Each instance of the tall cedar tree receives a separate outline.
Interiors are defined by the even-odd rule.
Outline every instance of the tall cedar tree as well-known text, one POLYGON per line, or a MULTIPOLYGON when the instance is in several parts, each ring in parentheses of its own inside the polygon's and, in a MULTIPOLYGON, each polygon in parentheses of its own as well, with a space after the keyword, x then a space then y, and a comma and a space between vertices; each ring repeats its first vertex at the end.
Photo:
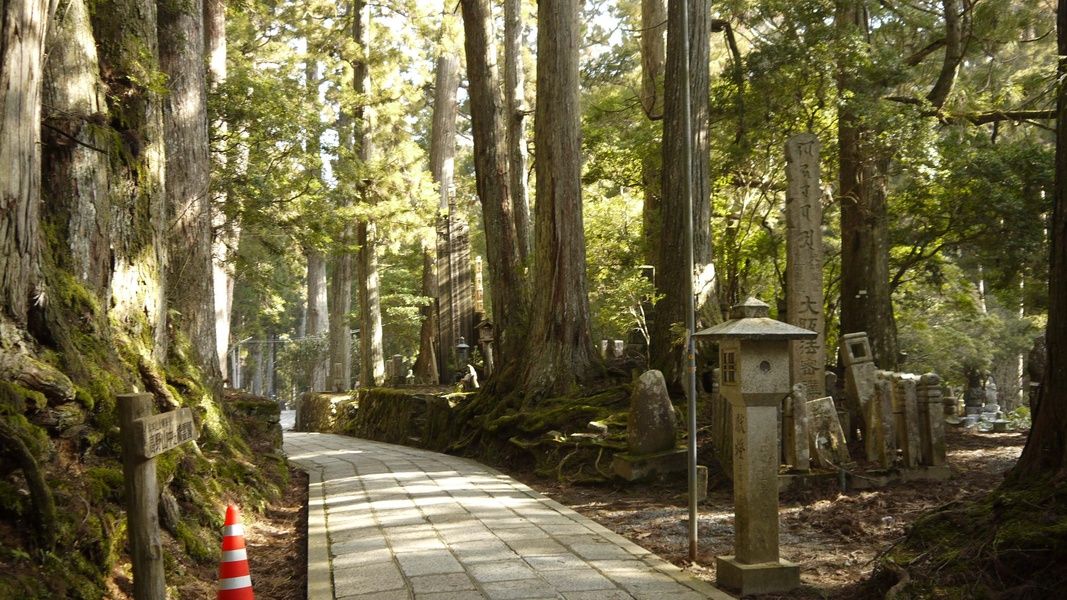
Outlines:
MULTIPOLYGON (((430 165, 432 178, 438 185, 439 198, 438 215, 448 215, 450 190, 453 182, 459 73, 459 58, 444 51, 437 59, 430 147, 430 165)), ((423 319, 420 332, 420 350, 413 370, 417 381, 436 384, 439 379, 436 353, 448 350, 435 347, 437 324, 437 312, 435 304, 431 302, 421 310, 423 319)), ((436 268, 436 245, 429 242, 424 249, 422 288, 424 296, 437 299, 438 292, 436 268)), ((443 37, 449 35, 450 27, 443 21, 443 37)), ((453 17, 445 13, 442 18, 445 22, 453 17)))
POLYGON ((1058 50, 1056 112, 1057 123, 1056 136, 1055 173, 1052 216, 1049 230, 1050 236, 1049 310, 1046 334, 1047 362, 1036 405, 1033 409, 1033 423, 1027 443, 1020 458, 1009 477, 1009 483, 1019 483, 1050 476, 1061 481, 1067 477, 1067 125, 1067 68, 1067 0, 1059 0, 1057 14, 1057 42, 1058 50))
POLYGON ((541 0, 538 4, 538 50, 536 87, 535 142, 538 153, 536 164, 536 224, 532 316, 524 369, 524 391, 529 402, 543 395, 562 395, 574 391, 577 384, 595 372, 598 363, 590 337, 590 319, 585 264, 585 245, 582 210, 578 51, 580 26, 578 0, 541 0))
MULTIPOLYGON (((186 339, 193 354, 190 358, 198 365, 217 392, 221 394, 221 375, 216 336, 211 207, 209 189, 211 162, 209 150, 203 0, 193 0, 187 3, 159 2, 158 27, 161 68, 166 75, 168 92, 164 102, 164 122, 167 160, 165 168, 168 221, 167 302, 173 321, 170 326, 186 339)), ((171 351, 180 350, 180 345, 172 344, 171 351)))
POLYGON ((497 373, 503 373, 520 358, 528 307, 528 297, 522 270, 514 207, 509 189, 509 172, 506 146, 505 107, 500 89, 489 0, 461 0, 460 4, 463 16, 469 88, 477 192, 481 203, 486 242, 492 304, 495 323, 495 346, 500 349, 500 367, 497 373))
MULTIPOLYGON (((383 384, 385 374, 381 309, 380 284, 377 265, 377 224, 371 219, 363 219, 357 225, 357 242, 358 246, 356 267, 360 309, 360 386, 377 386, 383 384)), ((362 56, 353 65, 353 89, 359 98, 367 98, 371 91, 371 82, 369 58, 370 32, 370 18, 369 3, 362 0, 353 3, 352 39, 360 50, 362 56)), ((359 160, 365 166, 370 164, 374 158, 375 150, 373 143, 373 114, 365 101, 361 101, 352 115, 355 128, 354 142, 357 146, 359 160)), ((365 181, 356 184, 364 203, 370 201, 370 183, 365 181)))
MULTIPOLYGON (((651 363, 654 368, 661 370, 669 383, 677 384, 681 381, 684 345, 676 334, 675 327, 686 322, 686 295, 689 291, 689 279, 700 273, 700 280, 710 280, 705 274, 712 271, 709 141, 709 54, 708 5, 706 0, 669 0, 668 14, 663 139, 662 201, 658 215, 660 228, 656 258, 656 289, 663 297, 656 305, 656 313, 651 335, 651 363), (684 105, 682 88, 684 60, 682 49, 681 24, 684 10, 688 10, 690 38, 689 43, 692 164, 687 166, 683 158, 684 144, 683 121, 684 105), (686 203, 685 180, 687 167, 692 169, 694 273, 687 273, 684 252, 686 203)), ((710 305, 717 310, 717 302, 707 297, 698 299, 698 312, 710 305)), ((702 319, 705 325, 715 318, 711 317, 702 319)), ((701 289, 695 285, 694 292, 699 294, 701 289)))

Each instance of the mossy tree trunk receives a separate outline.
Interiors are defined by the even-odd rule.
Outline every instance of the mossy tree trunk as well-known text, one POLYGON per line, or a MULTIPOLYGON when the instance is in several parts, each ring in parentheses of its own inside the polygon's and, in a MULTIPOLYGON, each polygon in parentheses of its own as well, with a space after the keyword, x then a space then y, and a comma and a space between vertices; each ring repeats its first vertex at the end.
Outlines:
POLYGON ((1058 52, 1056 111, 1057 118, 1054 193, 1050 229, 1050 255, 1049 308, 1046 335, 1047 362, 1036 405, 1033 411, 1033 423, 1027 443, 1019 460, 1009 477, 1008 484, 1024 484, 1030 480, 1051 476, 1062 481, 1067 478, 1067 125, 1067 69, 1067 0, 1059 0, 1057 14, 1058 52))
POLYGON ((45 41, 50 19, 56 7, 53 0, 8 0, 0 4, 0 163, 5 172, 0 181, 0 296, 6 313, 22 326, 26 324, 32 296, 36 290, 40 268, 39 211, 41 196, 41 150, 40 145, 41 95, 45 58, 45 41))
MULTIPOLYGON (((167 91, 164 104, 164 120, 166 147, 166 192, 168 211, 167 303, 173 317, 172 330, 187 341, 191 356, 186 357, 198 366, 215 392, 221 392, 221 374, 216 341, 216 322, 213 263, 211 206, 209 188, 211 163, 209 151, 207 110, 206 65, 204 47, 204 13, 202 0, 179 3, 163 0, 158 3, 159 11, 158 31, 161 69, 167 77, 167 91)), ((171 343, 171 352, 183 350, 179 344, 171 343)))
POLYGON ((598 361, 590 337, 590 319, 585 264, 585 246, 582 209, 578 51, 580 34, 579 4, 578 0, 541 0, 538 4, 538 45, 535 128, 535 143, 538 153, 536 164, 536 237, 534 265, 532 316, 524 360, 523 388, 529 403, 544 395, 559 396, 576 391, 577 385, 597 371, 598 361))
POLYGON ((460 4, 463 15, 471 113, 477 192, 481 203, 486 242, 493 316, 495 323, 495 347, 500 349, 498 375, 509 371, 509 366, 518 364, 522 354, 521 345, 527 324, 528 298, 523 272, 516 224, 515 209, 511 196, 506 142, 505 109, 497 68, 497 57, 490 4, 488 0, 461 0, 460 4))

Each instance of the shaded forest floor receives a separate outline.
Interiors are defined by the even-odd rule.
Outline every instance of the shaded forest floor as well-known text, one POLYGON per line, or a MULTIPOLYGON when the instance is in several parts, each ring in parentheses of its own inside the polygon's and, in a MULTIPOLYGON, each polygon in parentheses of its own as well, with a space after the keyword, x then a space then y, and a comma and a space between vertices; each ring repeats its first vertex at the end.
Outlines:
MULTIPOLYGON (((1016 461, 1026 440, 1026 432, 994 434, 952 430, 947 433, 948 458, 953 477, 949 481, 900 483, 876 490, 841 492, 833 480, 808 489, 783 493, 781 501, 781 557, 801 564, 803 589, 782 597, 795 598, 883 598, 884 586, 874 589, 869 582, 876 559, 904 537, 905 531, 921 514, 950 502, 979 499, 1002 482, 1003 475, 1016 461)), ((684 476, 659 484, 628 484, 576 485, 526 477, 513 473, 535 488, 652 551, 704 579, 715 582, 714 556, 732 553, 734 535, 731 482, 712 472, 708 499, 700 505, 700 564, 691 567, 688 560, 687 512, 684 476)))

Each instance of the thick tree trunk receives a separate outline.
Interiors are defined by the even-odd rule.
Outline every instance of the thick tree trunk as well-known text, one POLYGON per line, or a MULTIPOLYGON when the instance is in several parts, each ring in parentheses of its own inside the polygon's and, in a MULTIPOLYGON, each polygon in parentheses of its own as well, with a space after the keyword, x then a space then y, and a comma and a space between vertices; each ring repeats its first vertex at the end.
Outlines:
MULTIPOLYGON (((439 189, 438 215, 446 215, 449 210, 449 195, 453 183, 459 72, 459 58, 448 52, 447 47, 437 61, 433 117, 431 134, 430 157, 431 174, 439 189)), ((413 370, 417 381, 428 383, 439 383, 440 375, 437 365, 437 353, 444 350, 437 347, 437 311, 434 301, 421 309, 423 319, 420 332, 420 350, 413 370)), ((436 244, 429 243, 423 248, 424 258, 422 285, 422 295, 436 300, 440 291, 437 286, 436 259, 436 244)), ((443 26, 443 44, 451 43, 450 17, 445 14, 443 26)))
POLYGON ((502 373, 508 364, 515 364, 522 352, 520 346, 526 325, 528 298, 523 276, 515 218, 515 212, 509 190, 509 171, 505 140, 504 105, 499 88, 489 0, 460 0, 464 24, 477 190, 482 208, 496 337, 495 346, 500 349, 499 362, 502 366, 496 373, 502 373))
POLYGON ((706 0, 671 0, 668 4, 667 56, 663 137, 663 196, 659 214, 660 219, 659 252, 656 265, 656 287, 663 297, 656 305, 656 314, 651 337, 651 364, 663 372, 668 382, 679 383, 682 372, 685 344, 672 333, 672 325, 686 322, 688 278, 692 277, 698 315, 699 325, 707 325, 718 320, 718 305, 714 297, 714 268, 712 264, 710 188, 708 121, 709 109, 709 35, 708 6, 706 0), (689 11, 690 42, 690 104, 692 128, 692 164, 686 165, 682 155, 684 151, 682 70, 684 63, 680 33, 682 10, 689 11), (686 273, 685 246, 685 180, 687 167, 692 169, 694 273, 686 273))
MULTIPOLYGON (((209 150, 203 11, 202 0, 185 3, 159 2, 160 69, 167 75, 168 92, 164 105, 164 120, 166 147, 166 190, 169 221, 168 230, 167 297, 169 310, 177 314, 171 327, 188 341, 192 354, 189 358, 200 368, 212 387, 221 386, 221 374, 216 341, 215 298, 213 280, 212 220, 209 187, 211 164, 209 150)), ((171 344, 171 350, 179 350, 179 344, 171 344)))
MULTIPOLYGON (((376 252, 377 246, 377 229, 373 220, 363 220, 357 226, 357 239, 358 249, 356 265, 360 310, 360 386, 377 386, 383 383, 385 374, 380 294, 376 252)), ((353 15, 352 38, 363 51, 362 59, 354 64, 353 75, 354 90, 359 97, 366 98, 372 91, 367 47, 371 44, 369 3, 358 0, 352 4, 353 15)), ((357 107, 353 116, 355 150, 361 162, 368 166, 375 158, 375 150, 373 141, 374 117, 372 109, 365 105, 357 107)), ((368 188, 364 181, 355 185, 361 192, 363 202, 371 201, 368 188)))
POLYGON ((535 129, 535 143, 539 153, 536 165, 536 245, 531 328, 527 338, 523 380, 527 402, 534 402, 543 395, 563 395, 573 391, 596 370, 597 361, 590 337, 590 323, 581 194, 581 157, 578 52, 580 26, 578 0, 541 0, 538 4, 538 46, 535 129))
POLYGON ((39 210, 41 199, 41 150, 40 146, 41 100, 45 43, 49 20, 55 8, 53 0, 8 0, 0 4, 0 164, 6 173, 0 180, 0 298, 7 313, 20 325, 26 325, 31 297, 36 291, 40 269, 39 210))
MULTIPOLYGON (((865 91, 853 73, 855 69, 843 56, 838 75, 839 94, 844 98, 840 105, 838 119, 839 177, 838 191, 841 205, 842 254, 841 309, 840 325, 842 333, 867 332, 876 362, 881 369, 893 370, 897 367, 898 354, 888 269, 888 240, 885 173, 888 167, 888 159, 874 158, 868 133, 851 99, 864 97, 865 91)), ((853 0, 842 0, 837 4, 836 23, 840 37, 856 36, 856 30, 866 31, 865 11, 853 0)))
MULTIPOLYGON (((230 259, 238 246, 240 233, 240 223, 234 218, 228 218, 221 208, 227 201, 225 191, 212 189, 212 222, 214 230, 213 249, 213 273, 216 349, 222 375, 227 372, 227 354, 229 347, 234 287, 234 272, 230 259)), ((204 0, 204 41, 207 64, 208 86, 212 89, 225 81, 228 73, 226 58, 226 9, 225 0, 204 0)), ((219 137, 225 137, 228 131, 228 123, 220 120, 210 125, 216 130, 219 137)), ((226 157, 225 152, 217 152, 214 157, 216 163, 225 167, 226 157)))
POLYGON ((435 244, 424 244, 423 252, 422 294, 432 300, 420 309, 422 320, 420 330, 420 343, 419 352, 413 368, 413 372, 416 382, 422 384, 437 384, 440 380, 440 376, 437 366, 437 356, 435 346, 437 325, 435 300, 437 296, 436 273, 436 259, 435 244))
POLYGON ((158 363, 166 359, 167 337, 164 269, 166 264, 167 208, 164 190, 165 152, 162 99, 148 84, 151 74, 159 72, 157 34, 156 4, 154 0, 101 0, 94 3, 91 18, 99 52, 100 72, 104 74, 111 122, 118 124, 117 137, 121 139, 121 148, 111 152, 112 178, 107 190, 112 215, 111 256, 113 272, 110 291, 111 319, 124 324, 132 339, 150 337, 153 341, 152 356, 158 363))
POLYGON ((1046 335, 1047 362, 1039 393, 1038 401, 1033 411, 1031 431, 1020 459, 1010 474, 1009 483, 1024 483, 1030 480, 1050 476, 1060 479, 1067 477, 1067 381, 1067 125, 1067 68, 1067 0, 1059 0, 1057 12, 1058 54, 1058 81, 1056 111, 1057 119, 1054 193, 1050 229, 1050 259, 1049 308, 1046 335))
MULTIPOLYGON (((345 391, 351 386, 351 337, 349 315, 351 308, 353 269, 353 256, 345 249, 334 254, 329 283, 328 355, 328 372, 327 389, 331 391, 345 391)), ((346 227, 342 237, 346 242, 352 238, 351 227, 346 227)))
MULTIPOLYGON (((328 322, 328 315, 326 262, 321 252, 311 249, 306 252, 307 266, 307 297, 305 321, 305 336, 317 341, 323 339, 329 331, 328 322)), ((323 356, 317 353, 308 375, 309 386, 312 391, 321 391, 326 390, 326 382, 327 366, 323 356)))
POLYGON ((42 133, 43 161, 42 194, 45 199, 42 210, 42 217, 66 245, 49 249, 57 267, 71 273, 103 303, 107 298, 111 272, 111 211, 107 191, 109 182, 109 157, 103 150, 108 145, 108 136, 92 124, 106 123, 108 110, 99 77, 100 67, 95 44, 82 42, 93 37, 87 8, 83 0, 71 0, 64 3, 49 29, 47 62, 43 92, 44 109, 42 133))
POLYGON ((376 226, 373 222, 363 221, 357 225, 357 242, 359 246, 357 263, 361 325, 360 338, 360 386, 379 386, 383 384, 385 375, 382 322, 380 308, 380 289, 375 250, 376 244, 376 226))
MULTIPOLYGON (((641 59, 642 71, 641 104, 646 117, 653 120, 663 119, 663 94, 666 60, 667 0, 641 0, 641 59)), ((643 222, 646 257, 648 264, 656 265, 660 263, 658 258, 661 236, 662 169, 661 149, 657 143, 655 148, 645 154, 642 160, 643 222)))
POLYGON ((531 241, 531 228, 526 179, 526 160, 527 156, 524 124, 527 108, 525 98, 525 77, 522 58, 522 43, 523 25, 521 0, 504 0, 505 24, 505 41, 504 45, 505 61, 505 90, 507 109, 507 136, 510 188, 515 214, 516 232, 520 257, 525 265, 530 253, 531 241))

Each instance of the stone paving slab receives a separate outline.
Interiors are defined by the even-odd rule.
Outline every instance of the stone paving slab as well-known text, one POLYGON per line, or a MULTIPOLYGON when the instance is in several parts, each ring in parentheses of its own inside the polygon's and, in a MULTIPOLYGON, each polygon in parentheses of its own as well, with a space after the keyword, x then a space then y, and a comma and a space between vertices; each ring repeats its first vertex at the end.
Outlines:
POLYGON ((621 536, 503 474, 471 460, 418 449, 329 434, 285 432, 285 450, 292 462, 309 473, 308 551, 308 600, 473 600, 477 599, 638 600, 663 598, 728 600, 731 596, 692 576, 621 536))

